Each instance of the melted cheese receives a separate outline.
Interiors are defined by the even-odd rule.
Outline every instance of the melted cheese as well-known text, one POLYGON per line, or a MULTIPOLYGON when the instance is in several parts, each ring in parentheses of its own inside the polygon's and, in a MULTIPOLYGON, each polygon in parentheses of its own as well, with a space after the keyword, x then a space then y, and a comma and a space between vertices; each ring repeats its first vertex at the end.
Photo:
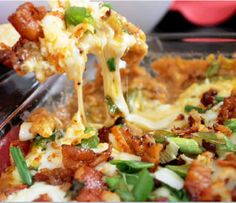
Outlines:
MULTIPOLYGON (((187 89, 180 97, 176 103, 172 105, 163 105, 161 104, 157 107, 158 111, 150 112, 155 119, 153 114, 157 114, 157 112, 162 112, 155 118, 159 118, 159 125, 155 128, 164 128, 169 129, 176 125, 176 122, 173 121, 179 113, 185 113, 184 110, 185 105, 200 105, 200 98, 203 93, 208 90, 212 88, 218 90, 218 95, 226 97, 230 95, 231 90, 235 87, 236 80, 225 80, 221 81, 218 81, 211 83, 207 81, 201 84, 194 84, 187 89)), ((68 137, 68 135, 58 140, 56 140, 58 148, 52 147, 52 143, 48 143, 46 151, 42 151, 39 147, 33 148, 31 152, 26 159, 28 166, 32 168, 48 168, 52 169, 53 168, 62 167, 61 152, 60 146, 63 144, 79 143, 81 139, 85 139, 90 137, 93 135, 84 133, 82 131, 77 134, 73 134, 73 131, 68 137)), ((222 102, 212 108, 201 115, 204 119, 207 126, 211 127, 216 121, 219 109, 222 104, 222 102)), ((113 159, 130 160, 135 160, 140 161, 141 157, 130 154, 117 151, 113 147, 112 151, 112 155, 111 155, 113 159)), ((115 169, 111 164, 107 163, 101 163, 96 169, 108 175, 116 173, 115 169)), ((96 149, 91 149, 96 153, 100 153, 108 149, 108 143, 100 143, 96 149)), ((144 122, 151 122, 144 119, 140 116, 138 120, 142 126, 144 122)), ((115 145, 115 142, 111 133, 109 136, 110 141, 115 145)), ((153 122, 150 126, 152 129, 157 123, 153 122)), ((133 115, 131 114, 126 118, 130 119, 128 117, 133 115)), ((137 119, 137 115, 135 115, 137 119)), ((185 123, 186 121, 182 121, 185 123)))
POLYGON ((32 128, 32 123, 28 122, 24 122, 20 127, 19 136, 19 140, 21 141, 25 141, 30 140, 34 138, 34 136, 30 131, 31 126, 32 128))
POLYGON ((26 189, 24 189, 12 194, 9 196, 8 197, 6 201, 9 202, 31 202, 36 199, 40 197, 40 195, 46 194, 51 198, 53 202, 65 202, 69 200, 66 198, 65 197, 66 193, 62 190, 61 190, 59 186, 54 186, 50 185, 40 182, 36 182, 35 184, 30 187, 26 189))
MULTIPOLYGON (((54 73, 61 72, 66 72, 69 79, 74 81, 78 99, 78 111, 75 115, 70 126, 67 130, 66 135, 70 137, 73 136, 78 137, 84 132, 84 125, 88 125, 84 111, 82 86, 83 84, 83 75, 88 54, 94 54, 97 58, 102 68, 103 79, 104 83, 104 94, 111 97, 113 101, 124 115, 125 116, 129 116, 129 110, 124 98, 121 86, 120 69, 124 64, 121 58, 130 48, 139 42, 134 35, 126 33, 122 30, 122 26, 119 26, 121 19, 125 24, 127 19, 119 17, 112 9, 112 15, 111 20, 104 20, 103 18, 108 10, 108 8, 100 6, 98 2, 94 2, 70 0, 69 2, 71 6, 83 6, 90 10, 94 21, 93 25, 86 23, 82 23, 76 26, 72 26, 66 27, 64 19, 61 18, 53 13, 48 12, 41 22, 44 34, 44 37, 40 39, 39 47, 35 49, 37 53, 25 61, 21 67, 23 71, 28 72, 34 71, 38 80, 44 81, 48 77, 54 73), (107 60, 111 58, 115 58, 116 70, 113 72, 109 71, 107 64, 107 60)), ((63 15, 65 11, 66 2, 62 1, 53 2, 51 1, 52 11, 58 11, 63 15)), ((135 121, 131 115, 130 119, 135 121)))
POLYGON ((63 167, 62 162, 62 158, 61 147, 54 142, 47 144, 45 152, 40 146, 33 146, 33 147, 28 155, 27 154, 26 160, 28 167, 33 169, 37 169, 39 170, 45 168, 52 169, 56 168, 63 167))
MULTIPOLYGON (((159 104, 154 101, 155 107, 146 108, 144 111, 134 110, 135 114, 129 114, 126 119, 129 121, 133 122, 146 129, 152 130, 159 129, 171 129, 173 126, 185 124, 180 122, 178 123, 174 121, 179 114, 186 114, 184 110, 185 106, 188 105, 199 106, 201 105, 200 101, 202 94, 211 89, 216 89, 219 96, 227 97, 230 96, 231 92, 236 86, 236 79, 229 79, 231 80, 224 79, 220 79, 213 82, 206 80, 202 84, 195 83, 193 84, 181 94, 178 100, 174 104, 170 105, 163 104, 159 104)), ((211 127, 216 120, 220 107, 223 103, 219 103, 219 104, 215 106, 201 115, 206 121, 207 126, 211 127)))
MULTIPOLYGON (((39 45, 34 45, 35 54, 30 58, 25 61, 21 67, 23 71, 28 72, 34 71, 38 79, 43 81, 53 74, 66 72, 68 78, 74 81, 76 91, 78 100, 78 111, 74 116, 71 123, 66 132, 68 139, 73 137, 79 141, 84 131, 85 126, 94 125, 87 122, 84 110, 83 99, 83 75, 88 54, 94 54, 97 58, 102 70, 104 89, 105 96, 109 96, 122 113, 126 120, 147 130, 164 129, 169 127, 179 113, 183 111, 183 107, 188 103, 195 105, 199 104, 199 100, 198 96, 208 87, 213 86, 207 81, 199 88, 198 84, 191 86, 180 98, 175 104, 170 106, 158 105, 154 108, 148 108, 143 111, 138 111, 130 112, 123 95, 121 84, 120 67, 123 66, 121 58, 135 45, 140 46, 140 40, 138 36, 123 31, 123 24, 127 23, 126 19, 120 16, 112 10, 111 15, 106 21, 105 19, 108 8, 100 6, 99 2, 92 2, 85 0, 68 0, 70 1, 59 0, 50 2, 51 8, 53 12, 48 12, 41 22, 44 34, 44 37, 40 39, 39 45), (67 26, 63 17, 67 4, 71 6, 82 6, 90 10, 94 20, 94 24, 82 23, 76 26, 67 26), (116 70, 110 72, 106 61, 111 58, 115 58, 116 70), (62 15, 55 15, 55 11, 60 13, 62 15)), ((228 90, 228 83, 224 83, 220 88, 222 92, 228 90)), ((109 113, 106 123, 110 123, 109 113)))

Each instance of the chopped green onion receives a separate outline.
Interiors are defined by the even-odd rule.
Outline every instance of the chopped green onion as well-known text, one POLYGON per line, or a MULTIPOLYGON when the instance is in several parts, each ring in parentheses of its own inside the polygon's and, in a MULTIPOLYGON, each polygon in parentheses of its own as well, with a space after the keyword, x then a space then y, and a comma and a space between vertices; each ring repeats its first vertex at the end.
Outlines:
POLYGON ((219 96, 215 96, 215 99, 216 103, 220 103, 220 102, 224 101, 225 97, 219 96))
POLYGON ((166 138, 170 137, 174 137, 176 135, 171 132, 164 130, 157 130, 153 132, 153 136, 155 140, 157 143, 161 143, 165 142, 166 138))
POLYGON ((105 180, 110 189, 113 191, 116 189, 120 181, 121 177, 119 176, 115 176, 111 177, 107 177, 106 180, 105 180))
POLYGON ((146 201, 149 196, 152 190, 154 185, 154 181, 152 176, 150 174, 147 169, 143 169, 143 170, 139 172, 139 178, 137 182, 134 187, 133 192, 135 199, 135 201, 146 201))
POLYGON ((110 71, 112 72, 116 71, 116 69, 115 58, 111 58, 107 60, 107 65, 110 71))
POLYGON ((105 99, 106 105, 107 103, 108 111, 112 114, 118 114, 120 112, 118 107, 117 106, 112 100, 113 99, 109 96, 106 96, 105 99))
POLYGON ((97 134, 97 132, 96 128, 90 127, 86 127, 84 131, 85 135, 86 134, 90 133, 97 134))
POLYGON ((236 152, 236 145, 226 136, 224 136, 224 139, 226 143, 226 147, 227 151, 232 152, 236 152))
POLYGON ((67 23, 67 24, 76 26, 77 25, 84 22, 91 23, 93 23, 93 19, 89 11, 84 7, 79 7, 73 6, 66 9, 65 14, 65 20, 67 23))
POLYGON ((13 159, 17 169, 21 178, 23 183, 28 185, 32 185, 32 183, 33 183, 31 174, 24 159, 22 152, 20 148, 11 146, 10 149, 11 154, 12 158, 13 159))
POLYGON ((174 142, 179 146, 180 150, 182 153, 191 154, 199 154, 203 152, 202 148, 201 148, 195 140, 191 139, 176 137, 173 137, 169 138, 169 139, 174 142))
POLYGON ((184 110, 189 113, 190 112, 193 110, 195 110, 200 113, 204 113, 204 110, 202 108, 190 105, 186 105, 184 110))
POLYGON ((107 2, 106 2, 102 4, 102 7, 106 7, 110 9, 112 9, 112 7, 111 3, 107 2))
POLYGON ((112 164, 117 166, 115 167, 117 167, 121 172, 132 173, 139 171, 143 169, 152 167, 155 165, 152 163, 150 163, 138 161, 119 160, 113 160, 109 162, 112 164))
POLYGON ((87 149, 96 148, 99 143, 99 139, 97 129, 92 127, 86 127, 84 131, 85 134, 90 134, 94 136, 91 137, 86 139, 82 139, 81 143, 77 146, 80 146, 87 149))
POLYGON ((147 169, 144 169, 139 172, 134 174, 120 173, 118 175, 111 177, 107 177, 105 180, 108 186, 111 191, 115 191, 120 197, 123 201, 142 201, 147 200, 153 188, 154 184, 153 178, 150 174, 147 169))
POLYGON ((233 133, 236 133, 236 119, 230 119, 226 121, 225 120, 224 125, 230 129, 233 133))
POLYGON ((124 178, 126 177, 118 175, 117 176, 109 177, 106 178, 105 181, 110 189, 111 191, 115 191, 120 197, 123 201, 134 201, 134 197, 128 186, 128 185, 124 178))
POLYGON ((160 187, 156 189, 153 193, 153 200, 164 197, 165 198, 166 198, 171 202, 188 202, 189 200, 188 196, 187 195, 187 194, 184 189, 178 190, 172 188, 166 185, 161 187, 160 187))
POLYGON ((182 165, 166 165, 166 169, 167 168, 173 171, 179 175, 184 178, 187 174, 188 170, 190 167, 190 165, 189 164, 186 164, 182 165))
POLYGON ((188 202, 189 200, 189 198, 186 191, 184 189, 178 190, 174 189, 169 187, 170 192, 171 190, 171 195, 169 199, 171 202, 188 202))
POLYGON ((231 152, 236 152, 236 144, 234 144, 226 135, 225 137, 224 135, 223 140, 221 140, 221 143, 217 144, 216 145, 216 152, 219 157, 221 157, 225 155, 226 153, 231 152))
POLYGON ((175 159, 176 159, 177 155, 178 155, 179 147, 175 142, 168 140, 169 143, 167 145, 164 150, 161 151, 160 156, 160 163, 164 164, 169 162, 175 159))
POLYGON ((127 184, 132 185, 136 185, 138 180, 139 180, 139 175, 135 173, 135 174, 122 173, 122 174, 125 179, 127 183, 127 184))
POLYGON ((175 190, 179 190, 183 188, 184 184, 184 180, 176 173, 169 169, 165 168, 159 168, 154 174, 154 178, 171 187, 177 189, 175 190))
POLYGON ((83 139, 81 142, 81 147, 86 148, 90 148, 88 149, 95 148, 96 148, 99 143, 99 140, 98 136, 95 136, 91 137, 87 139, 83 139))
POLYGON ((87 139, 83 139, 81 142, 81 146, 84 148, 90 148, 88 149, 95 148, 96 148, 99 143, 99 139, 97 135, 93 136, 87 139))
POLYGON ((38 146, 42 148, 42 150, 46 150, 47 144, 52 141, 55 141, 56 137, 56 135, 54 132, 49 138, 45 138, 39 135, 36 136, 33 141, 33 145, 38 146))
POLYGON ((190 200, 188 196, 186 191, 184 189, 178 190, 176 190, 172 188, 170 188, 171 192, 171 195, 169 199, 171 202, 189 202, 190 200))
POLYGON ((126 189, 121 187, 121 188, 116 190, 116 193, 120 196, 123 201, 132 202, 134 201, 134 197, 132 193, 126 189))
POLYGON ((194 138, 197 142, 199 140, 201 144, 202 140, 204 140, 213 144, 225 144, 225 141, 223 139, 219 139, 216 135, 215 133, 209 132, 198 132, 196 136, 193 137, 193 140, 194 138), (199 137, 200 139, 200 140, 198 139, 199 137))
POLYGON ((220 64, 215 62, 213 62, 208 68, 206 72, 206 77, 208 77, 208 78, 216 75, 218 72, 220 68, 220 64))

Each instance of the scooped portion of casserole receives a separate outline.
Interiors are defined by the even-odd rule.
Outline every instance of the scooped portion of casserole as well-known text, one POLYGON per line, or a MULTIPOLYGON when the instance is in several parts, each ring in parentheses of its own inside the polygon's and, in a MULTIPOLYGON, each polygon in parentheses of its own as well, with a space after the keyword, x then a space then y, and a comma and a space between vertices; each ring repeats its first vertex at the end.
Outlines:
POLYGON ((236 128, 236 62, 234 58, 226 58, 221 55, 210 55, 203 59, 185 59, 175 56, 165 56, 153 62, 152 67, 155 77, 139 64, 147 51, 144 33, 113 10, 110 4, 84 1, 69 0, 71 1, 52 1, 50 12, 42 7, 36 7, 30 3, 23 4, 8 19, 21 36, 18 41, 12 48, 10 43, 1 43, 0 62, 22 74, 34 72, 37 79, 42 82, 52 75, 58 73, 66 73, 69 79, 74 81, 76 95, 69 99, 66 106, 59 106, 55 112, 42 108, 36 109, 21 125, 19 131, 19 139, 12 142, 9 149, 12 166, 6 168, 0 177, 0 200, 12 202, 45 201, 84 201, 204 201, 236 201, 236 142, 235 138, 236 128), (96 78, 92 81, 85 81, 83 75, 89 53, 97 57, 96 78))

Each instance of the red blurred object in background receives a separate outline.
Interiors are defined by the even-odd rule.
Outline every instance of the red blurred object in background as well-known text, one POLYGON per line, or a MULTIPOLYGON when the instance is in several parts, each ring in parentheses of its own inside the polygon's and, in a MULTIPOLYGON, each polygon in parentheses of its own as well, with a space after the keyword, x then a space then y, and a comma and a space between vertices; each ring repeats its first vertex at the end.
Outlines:
POLYGON ((224 22, 225 20, 229 19, 232 15, 236 13, 236 1, 200 1, 202 0, 196 1, 186 1, 176 0, 172 3, 171 10, 175 11, 179 11, 182 15, 190 21, 190 22, 199 26, 214 26, 224 22))
POLYGON ((4 137, 0 139, 0 174, 9 166, 11 165, 9 150, 9 148, 11 145, 20 147, 24 155, 26 155, 28 152, 30 144, 28 141, 24 142, 18 140, 19 131, 19 127, 17 126, 18 127, 13 127, 4 137))

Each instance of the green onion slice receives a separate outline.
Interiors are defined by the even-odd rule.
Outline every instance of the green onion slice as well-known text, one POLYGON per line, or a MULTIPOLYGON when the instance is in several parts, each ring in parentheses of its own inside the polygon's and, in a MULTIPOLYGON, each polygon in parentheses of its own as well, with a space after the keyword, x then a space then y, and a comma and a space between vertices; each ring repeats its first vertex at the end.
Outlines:
POLYGON ((225 120, 224 125, 227 127, 234 133, 236 132, 236 119, 230 119, 226 121, 225 120))
POLYGON ((137 182, 134 187, 133 192, 134 196, 136 201, 146 201, 148 198, 154 186, 154 182, 153 178, 150 174, 147 169, 143 169, 143 170, 139 172, 139 177, 137 182))
POLYGON ((225 97, 220 96, 216 96, 215 99, 216 103, 218 103, 224 101, 225 97))
POLYGON ((208 78, 216 75, 218 72, 220 68, 220 64, 216 62, 213 62, 208 68, 206 72, 206 77, 208 77, 208 78))
POLYGON ((93 19, 89 11, 84 7, 79 7, 73 6, 66 9, 65 14, 65 20, 67 24, 76 26, 77 25, 81 23, 86 22, 91 24, 93 23, 93 19))
POLYGON ((191 154, 201 154, 203 151, 201 147, 199 145, 195 140, 191 139, 176 137, 170 137, 169 139, 174 142, 179 146, 180 150, 182 153, 191 154))
POLYGON ((190 112, 193 110, 195 110, 199 113, 204 113, 204 110, 202 108, 190 105, 186 105, 184 110, 189 113, 190 112))
POLYGON ((112 164, 117 166, 115 167, 117 167, 121 172, 132 173, 139 171, 143 169, 152 167, 155 165, 152 163, 150 163, 138 161, 119 160, 113 160, 109 162, 112 164))
POLYGON ((116 70, 115 59, 116 58, 111 58, 107 60, 107 65, 110 71, 113 72, 116 70))
POLYGON ((33 183, 31 174, 24 159, 22 152, 20 148, 11 146, 10 148, 10 152, 15 164, 18 171, 23 183, 28 185, 32 185, 32 183, 33 183))

